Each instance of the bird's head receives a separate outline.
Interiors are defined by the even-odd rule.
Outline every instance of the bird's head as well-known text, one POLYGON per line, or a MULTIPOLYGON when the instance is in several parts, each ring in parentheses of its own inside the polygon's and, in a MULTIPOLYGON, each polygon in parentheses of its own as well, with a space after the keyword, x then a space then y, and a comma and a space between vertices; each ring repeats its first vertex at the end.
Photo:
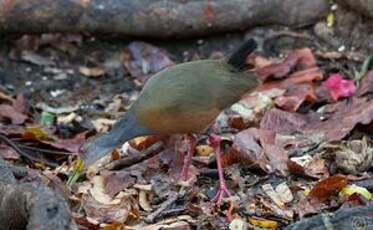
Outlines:
POLYGON ((113 150, 116 146, 117 145, 113 144, 113 140, 109 138, 108 134, 103 134, 88 141, 81 146, 78 153, 81 158, 84 162, 85 167, 88 167, 107 154, 113 150))

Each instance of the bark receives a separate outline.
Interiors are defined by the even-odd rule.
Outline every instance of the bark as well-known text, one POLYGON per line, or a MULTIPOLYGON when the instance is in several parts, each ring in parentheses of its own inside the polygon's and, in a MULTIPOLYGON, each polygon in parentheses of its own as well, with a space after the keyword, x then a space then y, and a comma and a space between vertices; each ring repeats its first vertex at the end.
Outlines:
POLYGON ((345 4, 349 6, 351 8, 371 18, 373 18, 373 1, 371 0, 338 0, 339 3, 345 4))
POLYGON ((138 0, 59 0, 0 0, 0 33, 36 33, 67 32, 114 33, 131 36, 165 38, 207 35, 211 33, 244 30, 258 25, 275 24, 297 27, 311 24, 324 16, 328 9, 327 1, 323 0, 264 0, 260 1, 254 0, 138 0))
POLYGON ((39 183, 26 183, 18 184, 11 170, 1 158, 0 159, 0 230, 17 229, 52 229, 56 230, 77 229, 68 210, 65 200, 59 195, 44 185, 39 183))

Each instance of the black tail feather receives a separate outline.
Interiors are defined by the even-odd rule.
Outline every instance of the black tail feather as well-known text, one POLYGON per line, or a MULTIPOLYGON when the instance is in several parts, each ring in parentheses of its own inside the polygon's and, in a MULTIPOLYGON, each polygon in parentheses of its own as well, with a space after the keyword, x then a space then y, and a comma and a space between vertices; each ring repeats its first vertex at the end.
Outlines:
POLYGON ((254 39, 250 39, 246 41, 245 41, 243 45, 241 45, 235 52, 234 51, 230 57, 229 57, 227 62, 238 70, 239 70, 243 69, 246 65, 246 57, 251 53, 257 48, 257 44, 255 40, 254 39))

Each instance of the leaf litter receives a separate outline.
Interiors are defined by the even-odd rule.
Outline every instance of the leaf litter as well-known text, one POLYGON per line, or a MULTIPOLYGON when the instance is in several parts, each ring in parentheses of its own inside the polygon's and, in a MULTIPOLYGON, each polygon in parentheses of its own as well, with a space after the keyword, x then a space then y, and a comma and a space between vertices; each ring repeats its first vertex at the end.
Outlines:
MULTIPOLYGON (((320 67, 310 48, 289 50, 284 59, 269 58, 262 54, 255 54, 249 57, 248 62, 255 65, 255 71, 263 83, 221 114, 213 126, 215 130, 224 131, 224 153, 222 159, 229 188, 234 195, 231 200, 225 199, 219 207, 211 207, 209 199, 216 191, 218 184, 212 149, 204 135, 200 135, 190 171, 190 181, 182 184, 177 183, 188 141, 178 136, 153 136, 136 138, 115 151, 92 172, 87 174, 70 187, 66 187, 72 213, 77 223, 88 228, 161 229, 165 228, 222 227, 234 229, 259 228, 279 229, 311 215, 326 211, 342 210, 345 204, 369 205, 372 189, 354 185, 362 178, 371 178, 373 151, 369 129, 372 125, 373 115, 372 84, 372 70, 367 69, 364 76, 356 82, 353 77, 320 67), (118 158, 133 159, 131 165, 104 167, 116 162, 118 158), (145 153, 155 145, 159 146, 156 154, 145 153)), ((169 52, 161 48, 144 42, 134 41, 123 47, 121 52, 106 53, 102 51, 89 53, 84 62, 72 64, 69 59, 79 57, 86 42, 86 37, 77 35, 26 35, 17 40, 9 53, 11 60, 33 67, 44 68, 44 73, 64 80, 72 74, 80 75, 85 82, 104 85, 107 78, 113 79, 126 73, 135 88, 110 92, 112 88, 106 89, 110 96, 94 95, 95 87, 75 87, 74 91, 81 90, 83 94, 78 97, 62 95, 55 98, 36 97, 28 100, 0 88, 0 134, 5 136, 9 142, 1 141, 0 156, 8 161, 19 162, 28 155, 20 155, 19 151, 33 155, 26 163, 35 172, 57 175, 66 184, 73 160, 81 144, 97 133, 106 132, 137 96, 136 92, 151 75, 176 62, 169 52), (84 107, 84 99, 92 103, 84 107), (58 167, 52 166, 47 162, 54 162, 58 167)))

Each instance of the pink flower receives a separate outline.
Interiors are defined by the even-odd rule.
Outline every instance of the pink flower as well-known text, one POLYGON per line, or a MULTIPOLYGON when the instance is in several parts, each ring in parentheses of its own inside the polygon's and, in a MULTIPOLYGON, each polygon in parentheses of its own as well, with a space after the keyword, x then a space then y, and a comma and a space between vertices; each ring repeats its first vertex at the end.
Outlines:
POLYGON ((338 73, 334 73, 336 74, 331 74, 329 78, 325 81, 323 82, 323 86, 327 88, 333 101, 337 101, 340 98, 346 97, 350 97, 354 95, 356 91, 356 86, 355 86, 353 81, 344 79, 342 75, 338 73))

